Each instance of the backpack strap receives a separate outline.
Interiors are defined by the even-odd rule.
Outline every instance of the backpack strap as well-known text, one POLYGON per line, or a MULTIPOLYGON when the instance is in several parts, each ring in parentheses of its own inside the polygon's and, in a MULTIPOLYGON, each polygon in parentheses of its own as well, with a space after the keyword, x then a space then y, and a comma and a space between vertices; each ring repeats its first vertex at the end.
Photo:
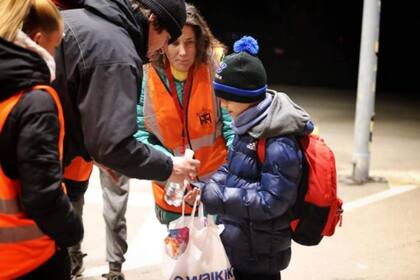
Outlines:
POLYGON ((264 163, 265 159, 266 147, 266 139, 264 138, 259 138, 261 139, 257 139, 257 155, 259 160, 261 164, 264 163))

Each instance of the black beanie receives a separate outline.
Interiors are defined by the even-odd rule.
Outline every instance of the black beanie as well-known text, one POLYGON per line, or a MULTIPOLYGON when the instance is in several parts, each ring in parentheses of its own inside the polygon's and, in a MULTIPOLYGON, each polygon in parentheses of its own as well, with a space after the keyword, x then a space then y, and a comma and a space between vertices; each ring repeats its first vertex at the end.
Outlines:
POLYGON ((244 103, 249 103, 264 100, 267 87, 267 79, 266 72, 262 63, 255 55, 257 54, 259 49, 257 41, 253 38, 249 36, 245 36, 234 43, 234 53, 225 57, 216 72, 215 79, 213 83, 216 95, 224 99, 244 103))
POLYGON ((162 27, 168 31, 171 37, 169 43, 175 42, 177 38, 181 35, 183 26, 186 20, 186 8, 184 0, 140 0, 145 6, 151 10, 153 14, 155 14, 158 20, 162 27))

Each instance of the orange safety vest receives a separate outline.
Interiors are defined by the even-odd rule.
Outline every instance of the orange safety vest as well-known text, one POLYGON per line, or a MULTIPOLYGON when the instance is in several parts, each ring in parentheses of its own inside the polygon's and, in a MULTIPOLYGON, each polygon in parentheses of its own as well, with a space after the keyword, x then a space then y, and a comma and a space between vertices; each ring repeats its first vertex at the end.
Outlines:
POLYGON ((92 172, 93 166, 93 161, 86 161, 83 157, 79 156, 78 156, 74 158, 73 158, 69 165, 65 166, 64 171, 64 180, 67 181, 71 181, 74 183, 86 183, 89 179, 92 172))
MULTIPOLYGON (((217 100, 213 92, 210 74, 207 66, 203 64, 192 72, 192 83, 188 102, 184 102, 183 106, 187 106, 183 121, 177 112, 177 108, 173 98, 165 85, 154 68, 151 66, 145 66, 145 79, 146 83, 144 95, 144 120, 146 129, 154 134, 165 147, 170 150, 176 155, 181 155, 186 148, 194 149, 194 155, 201 163, 198 174, 201 180, 208 178, 213 173, 225 162, 227 153, 225 141, 222 135, 222 124, 221 115, 217 100)), ((152 184, 155 201, 159 207, 172 212, 181 213, 181 207, 175 207, 167 204, 164 199, 164 182, 153 181, 152 184)), ((187 206, 186 212, 191 213, 191 208, 187 206)))
POLYGON ((79 201, 83 197, 86 190, 87 190, 89 179, 93 169, 93 161, 87 161, 81 156, 77 156, 72 159, 68 165, 64 167, 63 181, 67 188, 68 195, 72 203, 79 201))
MULTIPOLYGON (((54 254, 56 249, 55 241, 43 233, 34 221, 28 217, 22 208, 19 199, 21 184, 20 180, 14 180, 7 177, 0 166, 0 279, 13 279, 28 273, 40 266, 54 254)), ((64 125, 64 119, 61 104, 58 96, 54 89, 48 86, 35 86, 31 90, 43 90, 49 93, 55 102, 58 110, 58 116, 60 125, 59 140, 59 155, 61 161, 63 153, 64 125)), ((0 103, 0 133, 10 113, 23 95, 23 91, 15 95, 0 103)))

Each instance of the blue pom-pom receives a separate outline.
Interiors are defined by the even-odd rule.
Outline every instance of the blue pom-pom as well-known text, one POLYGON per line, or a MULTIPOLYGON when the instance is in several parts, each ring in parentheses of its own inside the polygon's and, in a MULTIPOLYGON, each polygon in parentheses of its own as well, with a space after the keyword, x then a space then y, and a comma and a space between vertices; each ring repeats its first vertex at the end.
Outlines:
POLYGON ((258 54, 259 48, 258 43, 253 37, 249 36, 243 36, 241 39, 237 40, 234 44, 234 52, 237 53, 242 52, 246 52, 252 55, 254 55, 258 54))

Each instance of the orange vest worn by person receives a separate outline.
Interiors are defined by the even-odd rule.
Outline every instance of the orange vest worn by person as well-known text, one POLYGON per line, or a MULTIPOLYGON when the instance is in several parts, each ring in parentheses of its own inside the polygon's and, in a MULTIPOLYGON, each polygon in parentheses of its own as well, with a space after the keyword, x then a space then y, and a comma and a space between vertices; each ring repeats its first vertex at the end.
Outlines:
MULTIPOLYGON (((35 222, 26 215, 20 204, 19 198, 21 183, 19 180, 14 180, 7 177, 0 166, 0 279, 13 279, 28 273, 40 266, 54 254, 56 249, 55 242, 41 231, 35 222)), ((43 90, 49 93, 55 102, 58 110, 58 115, 60 127, 59 138, 59 155, 61 161, 63 153, 64 125, 64 121, 62 109, 57 93, 51 87, 45 86, 35 86, 30 90, 43 90)), ((0 103, 0 133, 10 113, 23 95, 23 91, 0 103)))
MULTIPOLYGON (((162 81, 154 67, 148 65, 144 69, 145 71, 146 83, 144 95, 144 121, 146 129, 156 136, 165 148, 173 152, 174 155, 182 155, 187 147, 194 151, 194 155, 201 163, 198 173, 199 180, 205 180, 216 171, 225 162, 227 153, 225 141, 222 135, 222 121, 220 117, 221 113, 215 96, 213 92, 210 74, 207 66, 203 64, 193 70, 191 77, 191 84, 189 92, 183 92, 188 96, 184 99, 182 111, 178 108, 173 96, 162 81)), ((167 204, 164 199, 164 182, 153 181, 152 184, 155 201, 162 209, 176 213, 181 213, 181 207, 175 207, 167 204)), ((191 213, 191 208, 187 206, 186 213, 191 213)))
POLYGON ((93 161, 87 161, 81 156, 75 156, 77 157, 73 158, 69 165, 65 166, 64 169, 64 182, 83 186, 87 184, 93 169, 93 161))

